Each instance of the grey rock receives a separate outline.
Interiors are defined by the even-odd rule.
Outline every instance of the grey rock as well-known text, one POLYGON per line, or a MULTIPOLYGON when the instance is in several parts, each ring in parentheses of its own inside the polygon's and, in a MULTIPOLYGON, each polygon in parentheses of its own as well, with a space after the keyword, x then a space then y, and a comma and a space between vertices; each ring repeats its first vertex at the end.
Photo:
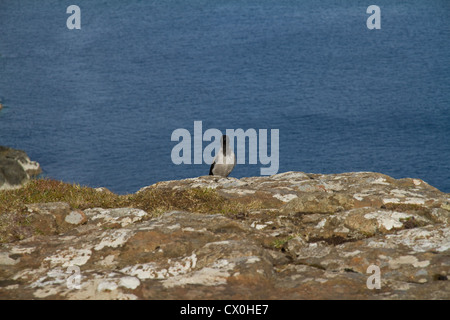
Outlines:
POLYGON ((145 189, 185 190, 192 188, 209 187, 226 199, 246 203, 255 202, 261 204, 241 215, 214 212, 198 213, 178 210, 162 212, 158 217, 137 208, 89 208, 80 213, 64 203, 30 204, 30 217, 48 217, 49 233, 0 245, 0 299, 444 299, 450 299, 449 283, 450 269, 450 228, 448 222, 450 196, 417 179, 394 179, 378 173, 347 173, 336 175, 318 175, 289 172, 270 177, 234 178, 203 177, 158 183, 145 189), (379 268, 381 289, 370 289, 367 285, 372 266, 379 268), (74 267, 81 275, 79 287, 75 288, 67 283, 74 267))
POLYGON ((21 150, 16 150, 11 148, 0 146, 0 190, 4 190, 20 188, 23 185, 33 176, 39 175, 42 171, 38 163, 30 160, 27 154, 21 150))

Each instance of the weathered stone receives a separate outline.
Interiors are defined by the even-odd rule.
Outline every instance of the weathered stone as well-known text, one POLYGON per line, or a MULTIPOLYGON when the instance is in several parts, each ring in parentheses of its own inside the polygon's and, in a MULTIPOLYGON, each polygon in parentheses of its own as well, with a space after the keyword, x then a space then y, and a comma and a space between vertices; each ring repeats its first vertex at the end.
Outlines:
POLYGON ((63 220, 66 215, 70 213, 70 207, 68 203, 64 202, 53 202, 49 203, 38 203, 28 204, 26 205, 29 212, 32 213, 42 215, 51 215, 57 219, 61 221, 63 220))
POLYGON ((17 240, 21 240, 28 237, 32 236, 33 232, 33 228, 31 225, 31 220, 28 215, 11 213, 7 212, 8 213, 0 214, 0 242, 11 242, 17 240))
POLYGON ((0 158, 0 183, 2 183, 0 188, 5 189, 12 189, 23 184, 28 181, 29 177, 26 172, 23 168, 17 161, 10 159, 4 158, 0 158))
POLYGON ((87 222, 87 218, 85 214, 80 210, 75 210, 77 211, 71 211, 69 214, 65 216, 64 221, 67 223, 74 225, 79 225, 83 224, 87 222))
POLYGON ((354 204, 355 200, 352 195, 336 193, 338 194, 309 193, 306 193, 288 202, 282 209, 284 213, 295 214, 309 214, 313 213, 330 214, 354 208, 354 204))
POLYGON ((235 178, 204 177, 159 183, 144 189, 184 190, 201 187, 211 187, 223 197, 244 204, 259 203, 244 213, 200 213, 181 211, 162 212, 158 217, 137 208, 93 208, 76 212, 67 203, 29 204, 30 215, 26 217, 47 219, 48 232, 19 241, 5 243, 0 246, 0 298, 5 299, 381 299, 449 299, 450 253, 450 233, 447 206, 450 196, 417 179, 395 179, 376 173, 348 173, 336 175, 323 175, 288 172, 269 177, 235 178), (367 285, 371 266, 379 267, 381 289, 370 289, 367 285))
POLYGON ((450 224, 450 211, 439 208, 433 208, 431 211, 431 218, 435 221, 439 223, 443 223, 450 224))
POLYGON ((41 203, 27 204, 26 206, 30 214, 30 221, 33 226, 41 231, 40 233, 47 235, 65 232, 76 226, 86 223, 87 219, 86 215, 80 210, 71 210, 69 204, 64 202, 52 202, 50 203, 41 203))
POLYGON ((141 220, 148 214, 145 211, 137 209, 128 208, 124 208, 110 209, 106 210, 101 208, 95 208, 91 209, 86 209, 84 212, 87 218, 94 222, 97 222, 97 225, 102 225, 106 227, 120 226, 123 227, 141 220))

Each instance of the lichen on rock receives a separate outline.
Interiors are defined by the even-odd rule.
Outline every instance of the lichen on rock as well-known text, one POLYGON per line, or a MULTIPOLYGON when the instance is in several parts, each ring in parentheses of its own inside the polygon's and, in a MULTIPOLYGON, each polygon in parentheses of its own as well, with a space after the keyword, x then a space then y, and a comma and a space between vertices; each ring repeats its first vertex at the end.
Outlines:
POLYGON ((20 150, 16 150, 8 147, 0 146, 0 190, 6 190, 19 188, 29 181, 30 177, 39 175, 42 171, 42 170, 38 162, 32 161, 24 151, 20 150))
MULTIPOLYGON (((21 232, 21 238, 5 236, 0 248, 0 299, 278 299, 449 299, 450 249, 449 211, 450 196, 417 179, 394 179, 383 174, 366 172, 327 175, 287 172, 268 177, 224 178, 209 176, 162 182, 142 189, 135 194, 124 196, 49 182, 54 190, 49 201, 10 205, 7 196, 12 202, 44 200, 28 196, 28 191, 3 194, 6 211, 0 211, 0 232, 21 232), (380 270, 381 289, 368 289, 369 266, 377 266, 380 270), (79 287, 67 285, 76 278, 72 270, 79 270, 79 287), (19 222, 21 230, 17 231, 13 226, 19 222)), ((39 182, 30 187, 44 188, 39 182)))

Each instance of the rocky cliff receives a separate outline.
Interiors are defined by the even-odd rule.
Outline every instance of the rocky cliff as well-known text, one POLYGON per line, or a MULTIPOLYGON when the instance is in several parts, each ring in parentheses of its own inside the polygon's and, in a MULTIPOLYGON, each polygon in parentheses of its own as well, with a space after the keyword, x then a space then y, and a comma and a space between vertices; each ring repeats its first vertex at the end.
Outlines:
POLYGON ((450 249, 450 194, 443 193, 419 179, 394 179, 383 174, 362 172, 327 175, 288 172, 268 177, 255 177, 238 179, 207 176, 176 181, 166 181, 144 188, 134 195, 117 196, 104 189, 95 190, 48 181, 40 181, 28 186, 28 190, 0 191, 0 234, 8 234, 20 220, 21 240, 5 236, 0 249, 0 298, 7 299, 319 299, 450 299, 450 249), (37 197, 35 193, 52 194, 51 198, 37 197))
POLYGON ((30 160, 27 154, 21 150, 16 150, 8 147, 0 146, 0 190, 14 189, 19 188, 29 181, 30 177, 38 175, 42 172, 39 163, 30 160))

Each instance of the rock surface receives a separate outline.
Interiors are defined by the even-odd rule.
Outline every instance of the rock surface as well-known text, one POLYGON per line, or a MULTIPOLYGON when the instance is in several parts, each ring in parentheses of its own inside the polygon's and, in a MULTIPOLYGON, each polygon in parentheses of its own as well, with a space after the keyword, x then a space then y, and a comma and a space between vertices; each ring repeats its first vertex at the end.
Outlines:
POLYGON ((35 161, 31 161, 27 154, 21 150, 16 150, 8 147, 0 146, 0 190, 6 190, 19 188, 29 180, 31 176, 39 175, 42 171, 39 164, 35 161))
POLYGON ((195 188, 213 188, 222 198, 237 201, 249 209, 239 213, 202 213, 182 211, 166 211, 155 217, 142 209, 126 208, 73 210, 65 203, 32 204, 27 206, 31 223, 42 223, 42 235, 0 245, 0 299, 450 299, 450 194, 443 193, 419 179, 396 179, 377 173, 350 173, 327 175, 287 172, 273 176, 236 179, 207 176, 183 180, 161 182, 140 190, 185 190, 195 188), (380 289, 372 287, 379 279, 380 289))

